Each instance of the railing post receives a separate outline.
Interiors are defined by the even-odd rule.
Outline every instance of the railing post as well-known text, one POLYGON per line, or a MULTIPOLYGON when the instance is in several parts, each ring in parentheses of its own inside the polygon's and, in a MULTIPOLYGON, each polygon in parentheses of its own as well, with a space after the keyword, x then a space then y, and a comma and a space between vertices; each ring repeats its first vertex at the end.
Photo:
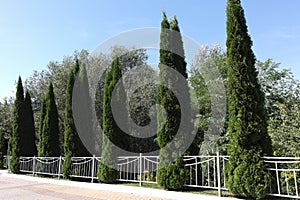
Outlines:
POLYGON ((95 166, 95 155, 93 155, 92 162, 92 172, 91 177, 92 175, 91 182, 92 183, 93 183, 94 177, 94 172, 95 168, 94 170, 95 166))
POLYGON ((32 171, 33 176, 35 176, 36 160, 36 157, 34 156, 33 158, 32 171))
POLYGON ((278 170, 277 161, 275 161, 275 167, 276 173, 276 177, 277 181, 276 179, 277 183, 277 187, 278 192, 279 196, 281 193, 280 188, 280 184, 278 170))
POLYGON ((11 172, 10 168, 10 164, 11 156, 8 155, 7 158, 7 162, 8 172, 10 173, 11 172))
POLYGON ((139 186, 142 187, 142 153, 140 153, 139 158, 140 156, 139 161, 140 159, 139 168, 139 176, 140 174, 139 186))
POLYGON ((58 173, 58 179, 60 179, 61 170, 62 166, 62 156, 60 156, 59 159, 58 173))
POLYGON ((220 164, 220 158, 219 151, 217 151, 217 180, 218 184, 217 182, 218 190, 218 196, 220 197, 222 196, 221 185, 221 179, 220 164))
POLYGON ((6 163, 7 161, 5 160, 7 160, 6 156, 3 156, 3 166, 0 167, 6 168, 7 167, 6 163))
POLYGON ((294 180, 296 192, 296 196, 298 197, 299 196, 298 189, 297 178, 296 174, 296 170, 295 169, 293 170, 294 174, 294 180))

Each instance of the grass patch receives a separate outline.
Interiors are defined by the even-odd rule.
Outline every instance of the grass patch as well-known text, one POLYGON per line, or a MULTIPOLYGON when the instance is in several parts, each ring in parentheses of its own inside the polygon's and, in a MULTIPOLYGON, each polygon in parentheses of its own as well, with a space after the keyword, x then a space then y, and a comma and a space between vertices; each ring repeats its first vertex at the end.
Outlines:
MULTIPOLYGON (((142 186, 144 188, 149 188, 158 189, 162 189, 162 186, 161 188, 158 184, 152 183, 143 183, 142 186)), ((139 183, 134 183, 126 182, 124 183, 120 183, 120 185, 129 186, 140 187, 139 183)))

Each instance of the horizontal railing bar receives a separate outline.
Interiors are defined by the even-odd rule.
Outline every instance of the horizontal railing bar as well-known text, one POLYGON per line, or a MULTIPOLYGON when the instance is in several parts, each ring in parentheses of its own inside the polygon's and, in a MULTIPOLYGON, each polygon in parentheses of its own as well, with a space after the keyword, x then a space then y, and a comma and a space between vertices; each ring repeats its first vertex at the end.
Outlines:
POLYGON ((299 199, 299 196, 289 195, 280 194, 276 194, 268 193, 267 195, 269 196, 282 197, 292 198, 299 199))
POLYGON ((284 159, 289 160, 300 160, 300 157, 262 157, 262 159, 273 159, 277 160, 275 159, 282 160, 286 160, 284 159))
POLYGON ((281 164, 291 164, 300 163, 300 159, 299 161, 263 161, 266 163, 273 163, 276 164, 274 163, 281 164))
POLYGON ((280 169, 272 168, 267 168, 267 170, 272 171, 290 171, 294 172, 294 171, 298 172, 299 171, 300 173, 300 169, 282 169, 278 168, 280 169))

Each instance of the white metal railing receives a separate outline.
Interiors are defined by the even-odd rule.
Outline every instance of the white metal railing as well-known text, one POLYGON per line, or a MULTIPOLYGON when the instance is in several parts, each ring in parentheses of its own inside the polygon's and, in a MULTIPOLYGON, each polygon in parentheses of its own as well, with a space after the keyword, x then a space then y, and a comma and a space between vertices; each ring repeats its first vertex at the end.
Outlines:
POLYGON ((20 172, 23 172, 35 174, 40 174, 58 176, 58 177, 62 176, 62 171, 63 157, 59 156, 61 157, 20 157, 20 172))
POLYGON ((184 186, 190 187, 194 187, 212 189, 217 189, 221 196, 221 190, 227 190, 226 185, 226 174, 225 172, 226 168, 226 164, 229 160, 229 156, 221 156, 220 157, 218 153, 216 156, 184 156, 185 167, 189 173, 189 178, 184 186))
POLYGON ((264 161, 268 166, 267 168, 268 172, 273 176, 272 183, 270 189, 269 195, 272 196, 284 197, 289 198, 300 198, 300 156, 299 158, 293 157, 263 157, 264 161))
POLYGON ((141 154, 138 156, 124 156, 118 157, 117 163, 117 167, 119 172, 119 181, 133 182, 137 182, 142 183, 157 183, 157 168, 159 160, 158 156, 144 156, 141 154))
MULTIPOLYGON (((221 190, 226 190, 225 163, 229 157, 216 155, 217 156, 184 156, 184 166, 189 172, 190 179, 186 182, 185 186, 190 187, 217 189, 219 190, 219 195, 221 195, 221 190)), ((157 183, 157 173, 159 160, 159 156, 144 156, 140 154, 136 156, 121 156, 117 158, 117 167, 119 174, 118 181, 127 182, 135 182, 140 184, 145 183, 157 183)), ((49 175, 61 177, 62 175, 62 167, 65 157, 20 157, 20 172, 49 175)), ((97 172, 101 157, 71 157, 71 177, 85 178, 93 180, 97 178, 97 172)))
MULTIPOLYGON (((217 152, 217 155, 211 156, 184 156, 184 167, 189 173, 189 177, 185 184, 186 187, 190 187, 214 189, 218 190, 219 197, 222 190, 227 190, 226 183, 226 167, 229 160, 229 156, 220 156, 217 152)), ((275 196, 289 198, 300 198, 300 158, 288 157, 262 157, 267 166, 267 170, 270 174, 272 178, 272 182, 268 196, 275 196)), ((140 184, 145 183, 157 183, 159 156, 144 156, 140 154, 136 156, 122 156, 117 158, 117 167, 119 174, 118 181, 129 182, 135 182, 140 184)), ((20 157, 20 171, 26 173, 51 175, 60 178, 62 175, 62 166, 64 161, 64 157, 20 157)), ((71 158, 71 177, 76 177, 90 179, 93 181, 98 179, 97 176, 98 167, 102 157, 94 157, 75 157, 71 158)), ((4 156, 4 161, 6 164, 6 158, 9 170, 10 159, 4 156)))
POLYGON ((94 157, 72 157, 71 160, 71 168, 72 174, 69 176, 73 177, 82 178, 86 178, 91 179, 91 183, 92 181, 93 183, 94 179, 97 179, 97 171, 99 164, 101 160, 101 157, 97 157, 93 156, 94 157))

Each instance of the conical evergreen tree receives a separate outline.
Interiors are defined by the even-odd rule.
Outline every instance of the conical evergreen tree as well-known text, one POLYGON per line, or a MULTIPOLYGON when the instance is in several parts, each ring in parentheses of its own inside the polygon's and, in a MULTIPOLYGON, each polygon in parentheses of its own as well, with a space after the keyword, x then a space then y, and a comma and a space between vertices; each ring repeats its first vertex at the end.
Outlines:
POLYGON ((81 133, 80 138, 78 134, 78 140, 79 146, 82 146, 82 148, 78 148, 78 155, 83 156, 90 156, 93 151, 93 153, 98 152, 95 147, 96 143, 96 138, 95 134, 96 130, 94 130, 94 123, 92 115, 92 103, 89 90, 89 85, 86 68, 85 67, 85 63, 81 62, 79 71, 78 71, 76 77, 75 75, 75 80, 73 90, 73 105, 72 103, 73 110, 73 114, 74 122, 76 122, 76 128, 78 133, 81 133))
POLYGON ((40 119, 38 134, 39 135, 38 150, 38 156, 41 157, 44 155, 45 155, 45 151, 43 139, 43 131, 44 121, 46 113, 46 100, 44 96, 41 101, 40 119))
POLYGON ((21 138, 24 134, 23 123, 24 125, 24 92, 21 77, 19 77, 17 85, 16 98, 14 104, 12 120, 12 134, 9 141, 9 155, 11 156, 10 163, 10 169, 12 173, 19 173, 20 167, 19 159, 20 155, 21 142, 21 138))
POLYGON ((170 21, 171 38, 171 42, 172 57, 173 57, 172 61, 174 68, 175 69, 183 76, 187 79, 188 78, 186 66, 187 66, 187 63, 185 61, 184 50, 182 38, 180 31, 179 25, 176 16, 174 16, 174 19, 170 21))
POLYGON ((59 137, 59 127, 58 114, 57 107, 55 101, 55 96, 53 90, 53 86, 52 82, 50 82, 46 96, 45 103, 46 110, 45 115, 45 117, 43 121, 42 134, 41 140, 42 144, 40 146, 40 156, 47 157, 51 157, 60 156, 61 150, 60 152, 59 137))
POLYGON ((20 155, 25 156, 37 156, 37 148, 35 142, 36 139, 35 134, 34 118, 33 115, 32 104, 31 97, 28 91, 26 91, 25 97, 24 108, 25 112, 24 113, 24 135, 22 139, 23 143, 22 141, 23 146, 20 150, 20 155))
POLYGON ((182 188, 185 182, 187 173, 184 168, 183 163, 182 153, 180 149, 184 144, 186 135, 180 132, 181 138, 174 141, 174 138, 178 133, 180 124, 183 123, 186 127, 185 131, 191 132, 192 124, 188 115, 183 118, 184 122, 181 121, 181 106, 177 98, 184 97, 189 105, 189 98, 185 98, 189 95, 189 89, 187 83, 174 84, 180 80, 178 76, 182 76, 187 79, 186 64, 184 57, 184 52, 182 39, 176 17, 169 23, 165 13, 163 13, 163 19, 161 23, 160 48, 160 79, 161 83, 165 83, 167 86, 160 85, 157 97, 157 103, 164 107, 167 114, 165 123, 161 124, 164 117, 162 112, 158 111, 158 131, 157 138, 158 144, 161 149, 159 154, 160 160, 160 168, 158 172, 158 183, 166 189, 173 189, 177 190, 182 188), (171 75, 166 71, 166 67, 170 67, 176 70, 180 75, 171 75), (176 143, 176 144, 167 148, 166 146, 172 141, 176 143))
POLYGON ((228 171, 228 187, 231 192, 247 197, 258 198, 263 198, 269 188, 270 180, 266 171, 266 167, 260 156, 270 155, 272 151, 271 144, 267 131, 267 126, 264 99, 264 95, 260 88, 257 77, 257 72, 255 68, 255 57, 251 48, 252 42, 248 32, 244 12, 240 0, 227 0, 227 39, 226 43, 227 49, 228 81, 228 97, 229 125, 228 129, 230 137, 228 152, 230 156, 230 165, 228 171))
MULTIPOLYGON (((181 93, 177 93, 177 96, 185 101, 186 104, 185 109, 185 113, 184 111, 185 116, 182 116, 181 123, 180 121, 182 127, 183 125, 185 132, 185 137, 193 137, 195 138, 189 149, 187 150, 185 154, 194 155, 198 155, 200 150, 198 146, 200 146, 199 142, 200 140, 196 138, 195 137, 193 129, 193 125, 191 119, 192 112, 191 109, 191 101, 189 92, 190 88, 189 88, 187 79, 188 77, 187 68, 187 64, 185 60, 185 56, 183 42, 177 18, 174 15, 174 19, 170 21, 170 29, 172 33, 171 42, 172 56, 172 60, 174 67, 186 80, 185 82, 181 81, 179 82, 181 83, 176 85, 181 88, 177 88, 177 90, 181 93)), ((202 136, 198 136, 196 137, 200 137, 202 136)), ((180 120, 180 118, 177 119, 180 120)), ((173 79, 174 81, 174 76, 173 79)))
MULTIPOLYGON (((112 144, 112 143, 122 149, 126 149, 126 145, 130 146, 127 142, 126 143, 127 139, 125 135, 115 122, 112 112, 112 101, 115 100, 120 101, 116 99, 112 99, 112 93, 118 81, 122 76, 121 70, 119 66, 119 61, 116 56, 113 60, 111 69, 106 72, 105 87, 104 86, 103 114, 102 118, 103 124, 103 129, 102 152, 102 159, 98 169, 98 179, 102 182, 110 183, 115 182, 118 176, 118 171, 115 169, 117 156, 120 156, 112 144)), ((117 91, 117 98, 125 96, 119 96, 121 91, 117 91)), ((121 86, 118 90, 122 90, 121 86)))
POLYGON ((69 178, 71 173, 71 158, 73 157, 90 156, 90 155, 81 141, 76 129, 73 117, 72 104, 73 89, 75 80, 75 78, 79 70, 79 63, 77 59, 75 64, 74 69, 71 69, 69 74, 67 86, 66 97, 65 115, 64 122, 64 150, 65 160, 63 166, 63 171, 64 177, 69 178))

